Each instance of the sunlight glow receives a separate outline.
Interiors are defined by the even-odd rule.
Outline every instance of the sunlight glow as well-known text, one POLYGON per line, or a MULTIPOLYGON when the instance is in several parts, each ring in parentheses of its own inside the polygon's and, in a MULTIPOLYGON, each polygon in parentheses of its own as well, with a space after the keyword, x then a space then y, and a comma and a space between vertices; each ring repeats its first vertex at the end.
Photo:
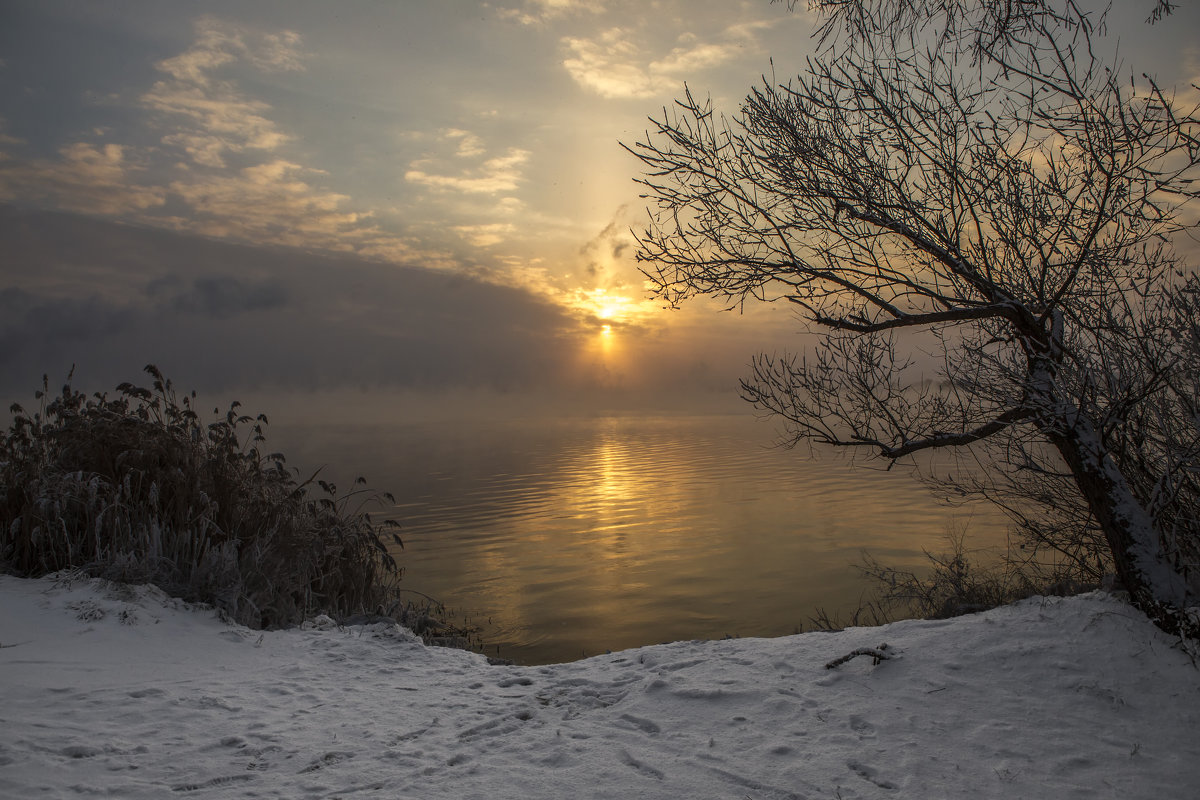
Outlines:
POLYGON ((635 301, 627 296, 612 294, 606 289, 599 288, 591 290, 576 289, 568 304, 579 312, 598 321, 601 325, 611 328, 626 323, 634 322, 658 310, 655 305, 647 301, 635 301))
POLYGON ((617 339, 611 324, 606 323, 601 326, 598 335, 598 347, 602 362, 605 367, 609 366, 609 361, 615 354, 617 339))

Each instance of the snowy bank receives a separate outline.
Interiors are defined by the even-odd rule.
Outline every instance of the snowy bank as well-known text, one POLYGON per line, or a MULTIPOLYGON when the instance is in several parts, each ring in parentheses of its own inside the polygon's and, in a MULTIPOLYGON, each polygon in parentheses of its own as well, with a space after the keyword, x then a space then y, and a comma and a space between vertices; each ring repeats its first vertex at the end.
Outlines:
POLYGON ((1200 674, 1185 654, 1134 610, 1105 594, 1033 600, 968 617, 779 638, 674 643, 545 667, 491 666, 478 654, 425 647, 405 630, 383 624, 341 628, 328 623, 264 633, 222 623, 212 611, 190 608, 149 588, 113 587, 87 579, 68 584, 0 576, 0 797, 104 795, 126 798, 198 797, 363 798, 867 798, 1179 798, 1197 795, 1200 777, 1200 674), (885 643, 894 658, 877 663, 860 656, 829 670, 825 664, 856 649, 885 643))

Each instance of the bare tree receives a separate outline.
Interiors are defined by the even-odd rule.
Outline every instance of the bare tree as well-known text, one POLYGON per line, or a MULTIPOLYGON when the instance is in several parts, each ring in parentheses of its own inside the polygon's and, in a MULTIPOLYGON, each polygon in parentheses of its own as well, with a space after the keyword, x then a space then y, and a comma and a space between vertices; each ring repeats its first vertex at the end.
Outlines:
MULTIPOLYGON (((808 0, 808 6, 822 15, 825 20, 816 34, 822 42, 840 32, 859 39, 883 33, 908 35, 934 25, 937 35, 955 40, 957 46, 968 45, 973 55, 981 55, 984 44, 990 47, 1008 40, 1043 15, 1055 13, 1056 0, 808 0)), ((1179 6, 1170 0, 1141 0, 1149 9, 1146 23, 1155 24, 1175 11, 1179 6)), ((795 8, 798 0, 771 0, 772 3, 784 2, 790 10, 795 8)))
POLYGON ((956 485, 1003 501, 1040 484, 1050 506, 1069 496, 1068 518, 1101 534, 1116 571, 1137 605, 1167 631, 1197 631, 1183 610, 1200 598, 1198 456, 1200 452, 1200 340, 1195 331, 1197 280, 1186 276, 1168 244, 1172 236, 1194 225, 1186 217, 1200 170, 1200 116, 1146 78, 1134 83, 1097 54, 1103 18, 1090 17, 1069 0, 817 0, 827 17, 819 33, 828 48, 792 83, 763 82, 730 120, 688 92, 631 151, 644 163, 651 222, 639 236, 639 258, 658 295, 672 306, 698 294, 721 298, 733 308, 749 300, 790 302, 823 336, 814 351, 803 356, 758 356, 742 391, 750 401, 784 419, 790 439, 861 450, 892 461, 936 448, 987 448, 996 480, 956 485))

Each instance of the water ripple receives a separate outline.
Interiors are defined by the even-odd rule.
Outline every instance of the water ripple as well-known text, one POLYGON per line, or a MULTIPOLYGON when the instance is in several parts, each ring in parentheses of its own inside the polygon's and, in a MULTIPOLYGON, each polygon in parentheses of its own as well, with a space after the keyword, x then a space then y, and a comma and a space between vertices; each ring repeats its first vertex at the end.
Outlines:
POLYGON ((484 633, 505 654, 528 663, 571 659, 587 653, 683 638, 718 637, 727 633, 774 635, 791 632, 815 611, 855 605, 864 587, 851 565, 865 547, 892 563, 919 564, 922 548, 936 549, 949 521, 970 512, 975 538, 1000 540, 1005 524, 993 511, 956 512, 937 505, 921 485, 904 473, 855 468, 836 457, 811 461, 803 453, 772 448, 769 428, 741 417, 687 417, 676 419, 621 418, 507 425, 496 429, 400 427, 338 430, 337 435, 306 435, 315 463, 372 463, 372 484, 391 489, 398 501, 388 514, 401 522, 405 548, 400 554, 409 585, 491 620, 484 633))

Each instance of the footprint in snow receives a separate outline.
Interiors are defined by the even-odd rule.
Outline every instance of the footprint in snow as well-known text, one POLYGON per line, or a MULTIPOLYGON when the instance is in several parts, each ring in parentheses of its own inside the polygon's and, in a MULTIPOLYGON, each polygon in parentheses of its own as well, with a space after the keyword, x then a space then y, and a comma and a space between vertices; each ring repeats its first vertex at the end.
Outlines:
POLYGON ((353 758, 355 754, 351 752, 347 752, 331 751, 316 759, 299 772, 302 774, 314 772, 353 758))
POLYGON ((851 715, 849 719, 849 724, 850 728, 863 737, 873 737, 875 734, 875 728, 873 724, 857 715, 851 715))
POLYGON ((628 714, 622 714, 619 719, 648 735, 655 735, 661 732, 661 727, 653 721, 628 714))
POLYGON ((879 771, 874 768, 860 763, 856 761, 847 761, 847 767, 860 777, 869 782, 881 788, 889 790, 897 790, 899 787, 891 782, 878 777, 879 771))
POLYGON ((509 688, 513 686, 530 686, 534 683, 529 677, 512 677, 503 679, 497 682, 497 686, 501 688, 509 688))
POLYGON ((95 747, 84 745, 72 745, 62 748, 59 752, 63 755, 75 759, 89 758, 94 757, 102 753, 103 751, 95 747))
POLYGON ((627 750, 623 749, 619 752, 623 763, 641 774, 656 780, 663 781, 665 776, 663 772, 642 762, 635 758, 627 750))
POLYGON ((191 792, 250 780, 254 778, 254 775, 244 775, 223 776, 196 783, 183 783, 172 786, 173 792, 191 792))

